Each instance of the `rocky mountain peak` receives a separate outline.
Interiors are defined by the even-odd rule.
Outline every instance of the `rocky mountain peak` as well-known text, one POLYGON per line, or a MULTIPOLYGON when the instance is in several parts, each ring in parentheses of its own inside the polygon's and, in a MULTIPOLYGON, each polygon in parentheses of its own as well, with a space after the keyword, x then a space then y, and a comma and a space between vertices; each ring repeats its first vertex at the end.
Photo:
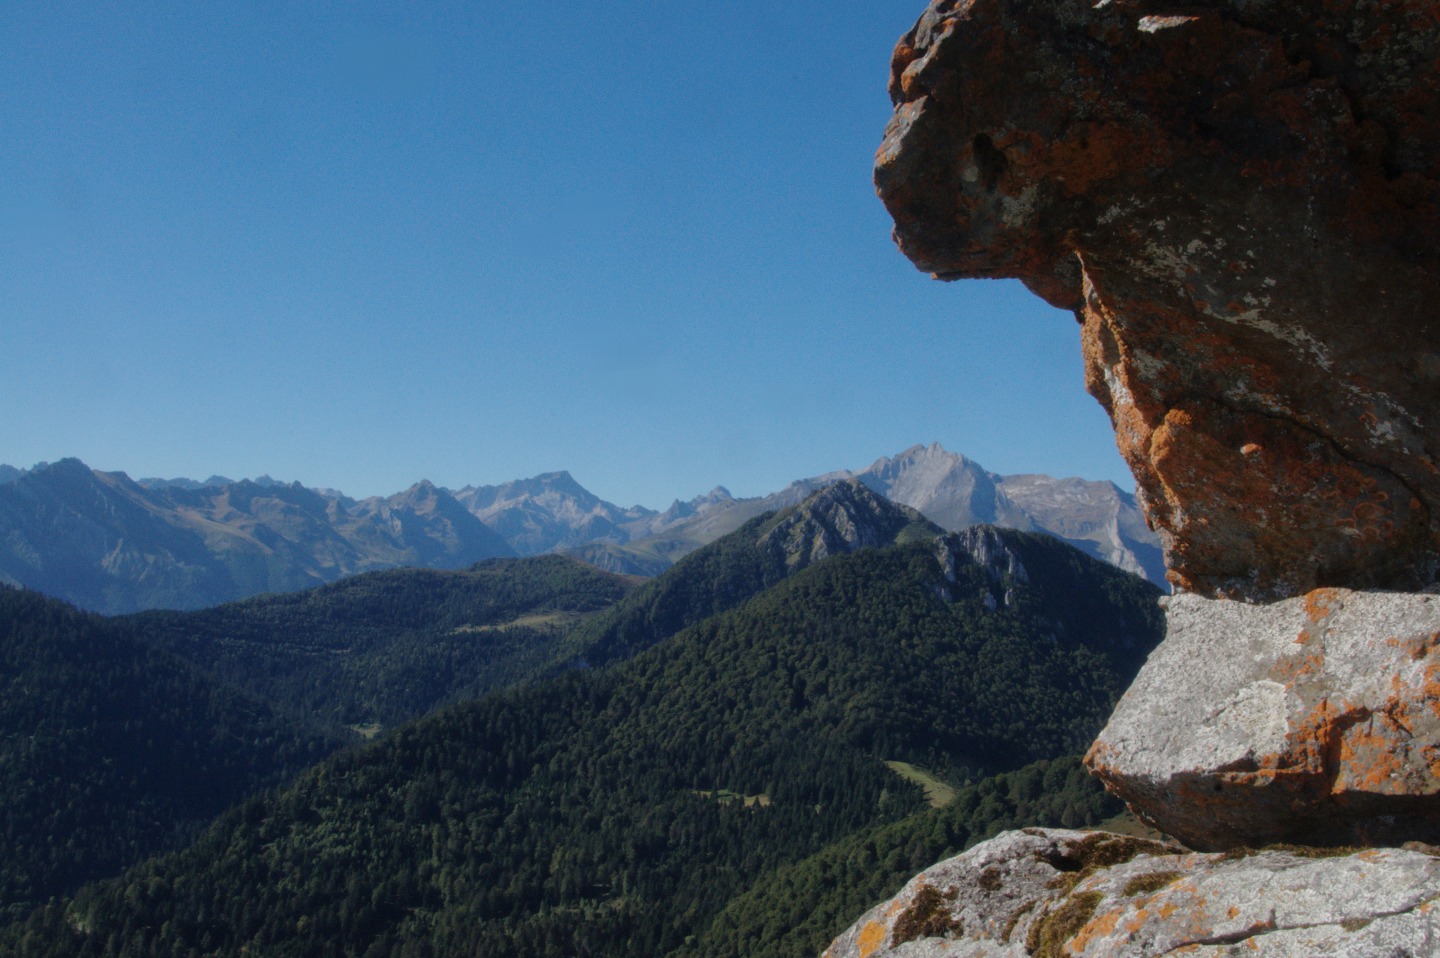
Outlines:
POLYGON ((51 477, 61 477, 74 479, 91 478, 96 474, 79 459, 74 457, 66 457, 51 463, 42 463, 31 470, 31 475, 51 477))
POLYGON ((861 481, 852 478, 836 482, 814 493, 793 509, 780 514, 758 542, 762 548, 777 549, 783 552, 787 566, 794 571, 831 555, 890 544, 908 528, 917 526, 938 535, 942 531, 915 510, 892 502, 870 489, 861 481))
POLYGON ((721 485, 715 487, 707 493, 692 499, 690 505, 698 507, 704 505, 710 505, 734 501, 734 497, 725 486, 721 485))
POLYGON ((423 479, 412 485, 405 493, 399 494, 407 499, 418 500, 427 500, 435 497, 438 491, 436 486, 429 479, 423 479))
POLYGON ((996 522, 1005 517, 1006 507, 997 486, 1000 477, 988 472, 963 456, 948 452, 936 442, 927 447, 917 445, 892 458, 881 458, 857 475, 861 480, 890 498, 919 510, 944 528, 956 529, 982 522, 996 522))
POLYGON ((568 471, 560 470, 540 474, 527 481, 525 491, 532 493, 543 491, 556 494, 573 496, 579 498, 595 498, 590 492, 580 485, 568 471))
POLYGON ((979 468, 964 456, 947 450, 937 441, 927 445, 915 444, 892 457, 880 457, 866 469, 863 473, 879 476, 892 476, 929 464, 939 464, 941 468, 947 470, 966 467, 979 468))

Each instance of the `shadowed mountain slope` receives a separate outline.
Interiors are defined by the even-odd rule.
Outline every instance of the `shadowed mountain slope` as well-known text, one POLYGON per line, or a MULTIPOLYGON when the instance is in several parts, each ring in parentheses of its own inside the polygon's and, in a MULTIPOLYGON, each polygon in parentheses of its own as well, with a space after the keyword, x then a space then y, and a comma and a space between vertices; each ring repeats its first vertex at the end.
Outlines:
POLYGON ((634 655, 692 624, 737 606, 824 556, 892 544, 904 540, 933 537, 942 531, 912 510, 892 504, 856 481, 841 481, 811 495, 805 501, 777 514, 761 514, 734 532, 687 555, 674 566, 615 605, 613 609, 578 628, 566 641, 573 655, 594 667, 634 655))
POLYGON ((29 907, 189 840, 221 811, 260 789, 283 781, 339 744, 302 730, 257 700, 223 684, 182 659, 139 640, 113 622, 37 594, 0 586, 0 848, 0 915, 18 915, 29 907))
POLYGON ((445 703, 468 698, 532 677, 554 666, 564 633, 623 598, 635 583, 565 557, 552 555, 520 559, 491 559, 464 570, 399 569, 363 574, 303 592, 262 596, 194 612, 151 611, 115 620, 139 638, 166 648, 301 719, 340 733, 348 726, 376 731, 422 715, 445 703))
MULTIPOLYGON (((906 761, 954 783, 1072 751, 1088 742, 1159 632, 1155 588, 1050 540, 994 528, 849 552, 829 543, 821 560, 813 544, 842 525, 836 513, 819 508, 809 523, 801 511, 759 521, 712 552, 732 556, 736 595, 701 595, 676 607, 701 619, 606 669, 577 670, 445 710, 325 763, 288 789, 230 813, 192 848, 37 913, 0 937, 0 950, 25 939, 28 955, 118 955, 137 947, 150 955, 356 955, 463 954, 653 956, 673 952, 759 879, 856 832, 919 812, 921 793, 884 763, 906 761), (1090 603, 1073 603, 1058 591, 1079 583, 1090 603), (1052 575, 1075 577, 1050 596, 1052 575), (741 574, 747 554, 763 568, 741 574), (699 613, 706 602, 729 611, 699 613)), ((877 500, 852 486, 815 501, 877 500)))

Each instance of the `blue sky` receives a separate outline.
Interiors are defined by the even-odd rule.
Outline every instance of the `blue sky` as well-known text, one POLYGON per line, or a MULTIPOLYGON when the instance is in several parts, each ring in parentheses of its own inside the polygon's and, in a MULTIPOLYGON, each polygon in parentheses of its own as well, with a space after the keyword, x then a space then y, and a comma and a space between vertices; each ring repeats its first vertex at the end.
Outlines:
POLYGON ((137 476, 271 475, 363 495, 397 492, 422 477, 453 488, 565 469, 603 498, 661 508, 724 483, 737 495, 765 494, 795 479, 938 441, 996 471, 1082 475, 1132 486, 1101 408, 1083 392, 1077 324, 1010 282, 934 283, 896 252, 869 171, 890 108, 885 88, 889 50, 924 7, 914 0, 743 2, 437 3, 20 3, 0 4, 0 462, 21 466, 71 455, 137 476))

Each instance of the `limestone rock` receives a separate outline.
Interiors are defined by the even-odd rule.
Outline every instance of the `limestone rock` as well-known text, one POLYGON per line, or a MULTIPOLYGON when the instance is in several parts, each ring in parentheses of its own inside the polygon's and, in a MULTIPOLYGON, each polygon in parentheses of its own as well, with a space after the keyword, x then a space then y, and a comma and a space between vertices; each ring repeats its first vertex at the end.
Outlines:
POLYGON ((969 561, 981 566, 992 581, 1027 583, 1030 577, 1020 557, 1010 546, 998 528, 988 525, 978 525, 938 538, 936 542, 937 558, 948 581, 954 582, 956 565, 969 561))
POLYGON ((1078 312, 1089 389, 1106 407, 1165 550, 1171 580, 1186 591, 1258 599, 1295 596, 1320 586, 1417 590, 1435 581, 1440 527, 1440 29, 1432 0, 1343 0, 1299 7, 1274 0, 1223 0, 1179 5, 1140 0, 936 0, 895 50, 890 84, 896 110, 877 155, 876 182, 901 248, 919 267, 941 277, 1018 277, 1050 303, 1078 312))
POLYGON ((1177 847, 1099 832, 1027 829, 1004 834, 915 876, 895 898, 872 909, 830 946, 824 958, 1047 958, 1063 955, 1091 958, 1136 958, 1162 955, 1366 958, 1434 955, 1440 944, 1440 859, 1418 851, 1385 849, 1334 857, 1314 857, 1306 849, 1270 850, 1247 855, 1187 853, 1177 847))
POLYGON ((1154 650, 1085 759, 1091 770, 1145 819, 1196 848, 1211 849, 1279 841, 1331 845, 1440 840, 1440 595, 1360 592, 1327 589, 1264 606, 1180 594, 1166 601, 1167 639, 1154 650))

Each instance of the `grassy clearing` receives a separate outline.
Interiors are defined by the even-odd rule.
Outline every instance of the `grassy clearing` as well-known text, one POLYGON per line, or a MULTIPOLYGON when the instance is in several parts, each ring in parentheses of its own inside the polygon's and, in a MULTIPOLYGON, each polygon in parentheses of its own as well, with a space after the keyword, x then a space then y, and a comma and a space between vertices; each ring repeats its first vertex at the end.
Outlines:
POLYGON ((955 788, 931 775, 928 771, 904 762, 887 760, 884 764, 893 771, 907 780, 922 787, 927 801, 933 809, 946 806, 955 799, 957 792, 955 788))
POLYGON ((723 804, 727 804, 737 801, 742 801, 745 807, 768 807, 771 803, 771 798, 768 794, 745 795, 724 789, 720 790, 696 790, 693 794, 703 798, 713 798, 723 804))
POLYGON ((538 613, 522 616, 502 623, 483 625, 465 625, 454 630, 453 634, 491 633, 514 627, 520 627, 538 630, 564 631, 586 617, 583 613, 563 611, 554 612, 538 613))
POLYGON ((365 725, 351 725, 346 727, 355 732, 367 741, 374 739, 382 730, 382 725, 378 723, 372 723, 365 725))
POLYGON ((1169 836, 1147 825, 1128 810, 1098 824, 1097 829, 1123 835, 1161 841, 1174 840, 1169 836))

